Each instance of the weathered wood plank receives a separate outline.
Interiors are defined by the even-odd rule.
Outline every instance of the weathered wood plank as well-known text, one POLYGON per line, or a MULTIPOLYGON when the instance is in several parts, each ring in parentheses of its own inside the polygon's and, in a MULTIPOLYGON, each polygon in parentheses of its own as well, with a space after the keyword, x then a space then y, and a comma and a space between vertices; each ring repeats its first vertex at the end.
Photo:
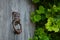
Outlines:
POLYGON ((35 8, 32 8, 32 4, 31 4, 30 0, 0 0, 0 40, 27 40, 31 37, 33 36, 34 30, 33 24, 30 22, 30 12, 35 8), (12 20, 12 14, 10 14, 14 11, 19 12, 20 13, 20 17, 22 26, 22 33, 20 35, 16 35, 13 33, 12 20))
POLYGON ((0 17, 1 15, 0 20, 0 40, 14 40, 14 35, 11 29, 12 29, 11 26, 11 12, 9 7, 9 3, 8 2, 10 1, 6 0, 0 0, 0 17))

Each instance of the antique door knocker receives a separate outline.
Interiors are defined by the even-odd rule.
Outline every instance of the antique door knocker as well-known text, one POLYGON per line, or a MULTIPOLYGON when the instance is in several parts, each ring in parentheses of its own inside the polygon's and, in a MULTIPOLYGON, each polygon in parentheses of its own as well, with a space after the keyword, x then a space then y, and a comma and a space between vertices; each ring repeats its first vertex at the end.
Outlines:
POLYGON ((22 31, 22 27, 20 21, 20 14, 17 12, 12 12, 12 21, 13 29, 15 34, 20 34, 22 31), (16 29, 16 25, 18 25, 19 23, 19 29, 16 29))

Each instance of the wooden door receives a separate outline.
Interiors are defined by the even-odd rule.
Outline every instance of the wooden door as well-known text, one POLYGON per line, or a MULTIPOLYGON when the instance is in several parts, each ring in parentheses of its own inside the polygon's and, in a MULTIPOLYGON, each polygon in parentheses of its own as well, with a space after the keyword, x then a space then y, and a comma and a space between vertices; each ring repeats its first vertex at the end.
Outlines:
POLYGON ((33 24, 30 22, 30 12, 34 10, 33 6, 32 8, 31 0, 0 0, 0 40, 27 40, 31 37, 33 36, 34 30, 33 24), (20 13, 20 17, 22 28, 22 33, 18 35, 16 34, 14 34, 12 24, 12 12, 15 12, 13 11, 18 12, 20 13))

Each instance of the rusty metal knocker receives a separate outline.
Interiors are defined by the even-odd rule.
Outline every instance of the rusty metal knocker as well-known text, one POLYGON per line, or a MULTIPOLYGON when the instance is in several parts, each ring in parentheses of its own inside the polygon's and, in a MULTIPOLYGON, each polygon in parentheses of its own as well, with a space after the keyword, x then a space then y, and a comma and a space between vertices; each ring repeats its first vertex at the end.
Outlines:
POLYGON ((12 12, 12 21, 14 32, 16 34, 20 34, 22 31, 22 27, 20 21, 20 14, 17 12, 12 12), (15 26, 19 24, 20 28, 18 29, 14 28, 17 27, 15 26))

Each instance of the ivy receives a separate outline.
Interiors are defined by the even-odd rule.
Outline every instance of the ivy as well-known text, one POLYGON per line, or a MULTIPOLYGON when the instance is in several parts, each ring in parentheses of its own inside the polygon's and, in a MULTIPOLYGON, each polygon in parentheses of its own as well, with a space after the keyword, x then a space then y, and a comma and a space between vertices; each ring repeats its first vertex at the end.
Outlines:
POLYGON ((60 1, 58 0, 32 0, 32 2, 36 4, 33 4, 37 6, 36 7, 35 11, 31 12, 30 18, 33 23, 35 23, 36 26, 34 27, 36 28, 34 34, 33 38, 29 39, 32 40, 59 40, 60 38, 60 36, 58 35, 60 32, 60 1))
POLYGON ((46 33, 45 33, 43 28, 37 28, 39 29, 35 30, 35 35, 33 39, 34 40, 49 40, 49 38, 46 33))
POLYGON ((40 0, 32 0, 34 3, 38 3, 40 0))
POLYGON ((44 14, 45 12, 45 8, 43 6, 39 6, 39 10, 36 10, 37 14, 44 14))
POLYGON ((32 12, 31 17, 31 22, 32 20, 35 24, 35 22, 39 22, 41 20, 41 16, 37 14, 35 16, 34 12, 32 12))
POLYGON ((57 21, 60 21, 60 20, 56 20, 54 18, 50 17, 49 19, 48 17, 48 20, 46 24, 46 29, 48 29, 48 31, 53 31, 58 32, 59 31, 59 27, 60 25, 56 24, 59 22, 57 21))

